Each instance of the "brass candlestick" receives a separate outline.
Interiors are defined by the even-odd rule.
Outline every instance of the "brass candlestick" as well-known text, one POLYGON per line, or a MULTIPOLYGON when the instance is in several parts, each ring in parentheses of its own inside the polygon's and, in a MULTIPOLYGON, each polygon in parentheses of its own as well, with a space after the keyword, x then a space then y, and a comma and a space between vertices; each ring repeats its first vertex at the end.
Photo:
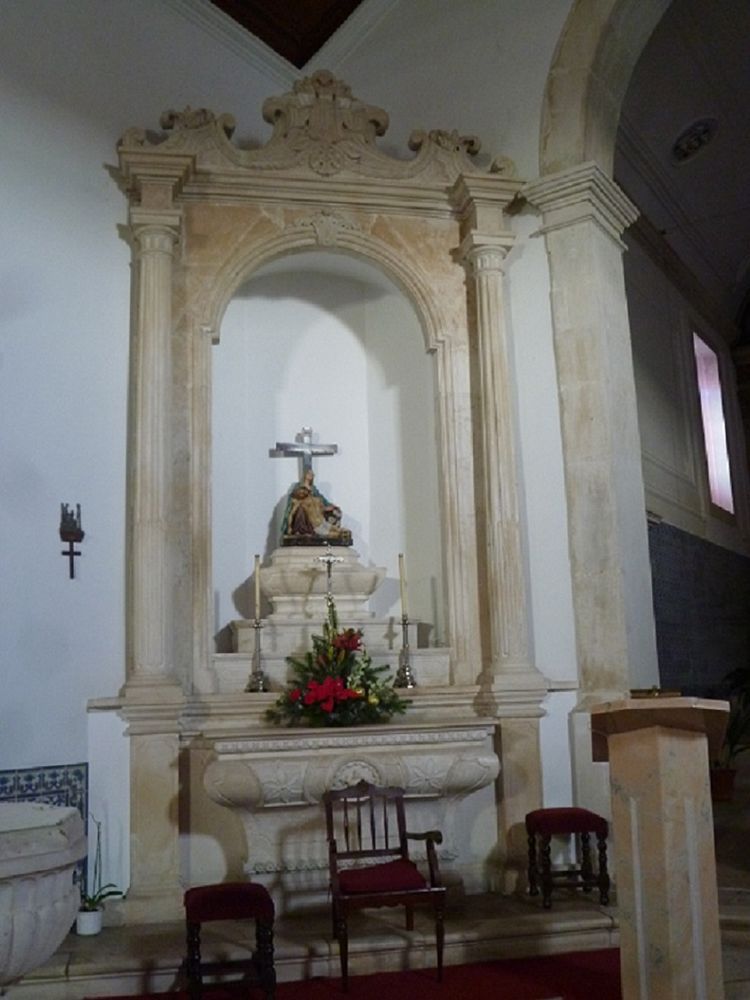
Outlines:
POLYGON ((401 620, 402 626, 402 646, 399 657, 399 666, 395 677, 394 684, 395 688, 402 688, 411 689, 417 687, 410 663, 410 657, 408 635, 408 630, 409 620, 407 615, 403 615, 401 620))
POLYGON ((244 691, 255 693, 269 691, 268 681, 262 670, 261 663, 261 631, 263 624, 257 617, 252 624, 255 631, 255 642, 252 660, 252 669, 246 686, 244 691))

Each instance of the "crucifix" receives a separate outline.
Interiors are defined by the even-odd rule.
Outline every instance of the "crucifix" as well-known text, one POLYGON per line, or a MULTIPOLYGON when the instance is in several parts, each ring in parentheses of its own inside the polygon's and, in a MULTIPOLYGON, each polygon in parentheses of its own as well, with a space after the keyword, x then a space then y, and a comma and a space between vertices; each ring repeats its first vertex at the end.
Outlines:
POLYGON ((292 457, 296 456, 302 458, 302 465, 300 481, 304 479, 305 473, 312 470, 312 456, 321 456, 337 454, 338 448, 337 444, 317 444, 312 442, 312 428, 305 426, 295 437, 295 442, 277 442, 275 448, 269 450, 270 457, 292 457))
POLYGON ((329 608, 333 600, 332 587, 332 568, 334 563, 342 562, 345 560, 340 556, 333 556, 330 545, 327 546, 325 555, 316 557, 318 561, 326 564, 326 577, 327 581, 326 588, 326 603, 329 608))
POLYGON ((81 515, 81 506, 77 503, 75 512, 69 509, 68 505, 63 503, 61 507, 61 517, 59 531, 60 539, 68 544, 68 549, 62 551, 61 555, 69 557, 69 578, 74 580, 75 574, 74 559, 82 553, 76 549, 75 544, 83 540, 85 533, 82 528, 81 515))

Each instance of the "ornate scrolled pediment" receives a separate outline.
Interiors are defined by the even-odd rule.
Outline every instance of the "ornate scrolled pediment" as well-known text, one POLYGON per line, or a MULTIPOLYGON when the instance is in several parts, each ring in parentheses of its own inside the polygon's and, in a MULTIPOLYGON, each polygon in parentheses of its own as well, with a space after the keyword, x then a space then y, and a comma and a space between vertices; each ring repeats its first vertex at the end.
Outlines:
MULTIPOLYGON (((462 174, 487 173, 471 161, 481 148, 478 138, 447 130, 416 131, 410 136, 409 148, 418 155, 411 159, 396 158, 379 150, 375 141, 384 135, 390 122, 386 111, 353 97, 350 86, 325 69, 297 81, 289 93, 267 99, 263 106, 263 119, 273 127, 272 136, 262 148, 240 149, 230 141, 236 123, 230 114, 217 115, 205 108, 164 112, 160 126, 170 134, 153 141, 143 129, 129 129, 120 140, 121 154, 133 149, 152 148, 160 153, 195 153, 197 170, 278 172, 290 177, 311 176, 322 178, 351 175, 373 179, 414 181, 450 185, 462 174)), ((504 173, 512 176, 513 169, 506 157, 504 173)))

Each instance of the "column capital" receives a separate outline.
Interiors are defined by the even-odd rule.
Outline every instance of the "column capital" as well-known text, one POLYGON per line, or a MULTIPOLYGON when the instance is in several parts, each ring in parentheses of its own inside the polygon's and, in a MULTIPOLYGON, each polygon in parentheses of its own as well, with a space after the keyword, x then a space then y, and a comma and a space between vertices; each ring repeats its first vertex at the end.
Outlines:
POLYGON ((639 214, 638 210, 617 184, 594 162, 588 162, 558 173, 541 177, 525 185, 521 192, 528 202, 542 211, 544 218, 540 232, 545 234, 552 231, 569 227, 587 221, 594 221, 619 245, 624 248, 621 238, 624 231, 635 222, 639 214))
POLYGON ((503 263, 514 242, 514 236, 510 232, 497 235, 490 235, 471 230, 464 238, 459 245, 458 254, 461 260, 469 264, 475 274, 483 272, 503 272, 503 263))
POLYGON ((505 222, 504 217, 505 211, 521 190, 523 184, 521 180, 496 173, 477 175, 461 175, 449 190, 449 198, 462 224, 462 235, 477 229, 501 233, 504 229, 505 222))
POLYGON ((182 216, 179 210, 166 210, 156 211, 134 207, 130 209, 129 218, 130 230, 134 239, 139 245, 141 250, 166 250, 171 252, 172 246, 179 240, 182 216))

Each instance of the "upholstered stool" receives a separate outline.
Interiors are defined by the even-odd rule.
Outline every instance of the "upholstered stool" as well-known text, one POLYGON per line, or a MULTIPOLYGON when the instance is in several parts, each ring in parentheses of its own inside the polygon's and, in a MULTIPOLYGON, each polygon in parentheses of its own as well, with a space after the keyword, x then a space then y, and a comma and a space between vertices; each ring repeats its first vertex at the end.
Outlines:
POLYGON ((526 815, 529 860, 528 877, 530 895, 538 895, 540 884, 544 908, 550 908, 553 881, 557 880, 573 887, 579 887, 588 893, 595 886, 599 889, 600 902, 604 905, 608 904, 610 882, 607 866, 607 846, 608 824, 606 819, 586 809, 575 807, 537 809, 526 815), (574 835, 580 843, 580 869, 551 870, 551 837, 556 835, 574 835), (598 871, 594 873, 591 856, 590 833, 596 834, 598 854, 598 871))
POLYGON ((202 1000, 203 976, 211 976, 230 971, 248 974, 243 982, 257 985, 264 991, 266 1000, 274 998, 276 980, 273 951, 274 904, 267 890, 262 885, 250 883, 227 883, 201 886, 185 891, 184 903, 186 913, 187 947, 186 968, 190 1000, 202 1000), (256 950, 250 959, 202 962, 200 949, 200 932, 202 923, 211 921, 251 919, 255 921, 256 950))

